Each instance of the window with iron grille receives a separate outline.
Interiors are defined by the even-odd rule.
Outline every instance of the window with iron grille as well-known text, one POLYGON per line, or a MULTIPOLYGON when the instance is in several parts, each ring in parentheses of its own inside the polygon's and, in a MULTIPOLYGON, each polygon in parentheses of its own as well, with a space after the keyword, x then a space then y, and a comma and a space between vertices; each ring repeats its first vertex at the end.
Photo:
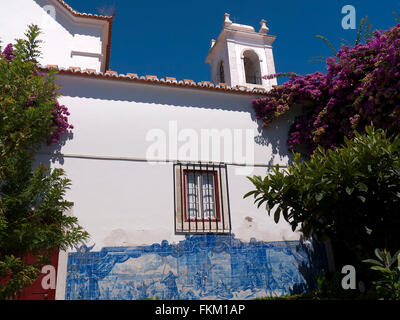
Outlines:
POLYGON ((230 233, 231 227, 226 166, 218 164, 202 164, 176 163, 174 167, 175 193, 175 225, 176 233, 230 233))

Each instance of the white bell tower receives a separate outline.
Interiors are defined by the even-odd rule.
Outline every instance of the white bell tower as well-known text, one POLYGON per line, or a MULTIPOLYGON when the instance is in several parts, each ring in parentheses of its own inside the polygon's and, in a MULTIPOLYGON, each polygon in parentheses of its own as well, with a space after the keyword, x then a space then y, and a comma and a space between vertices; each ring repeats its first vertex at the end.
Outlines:
POLYGON ((225 83, 232 87, 241 86, 245 86, 249 88, 263 88, 269 90, 272 86, 277 84, 276 79, 271 79, 267 80, 262 78, 263 76, 275 73, 275 69, 272 45, 276 37, 267 34, 269 30, 264 19, 260 21, 261 28, 257 33, 252 26, 243 25, 232 22, 229 18, 230 15, 226 13, 222 31, 216 40, 212 40, 206 63, 210 65, 211 75, 211 80, 214 84, 225 83))

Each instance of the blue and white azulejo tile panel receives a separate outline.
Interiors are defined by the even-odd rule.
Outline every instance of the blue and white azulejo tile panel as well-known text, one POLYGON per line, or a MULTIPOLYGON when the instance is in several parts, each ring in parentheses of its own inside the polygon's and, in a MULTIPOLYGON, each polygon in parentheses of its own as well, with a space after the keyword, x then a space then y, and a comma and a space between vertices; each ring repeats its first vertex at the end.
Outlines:
POLYGON ((252 239, 249 243, 235 239, 234 235, 192 235, 176 244, 170 244, 166 241, 148 246, 107 247, 98 252, 92 252, 84 245, 69 255, 67 272, 66 299, 71 300, 125 300, 154 298, 170 300, 175 299, 195 300, 200 299, 247 299, 266 296, 276 296, 288 294, 293 287, 301 287, 305 285, 304 268, 310 265, 309 256, 299 241, 265 242, 252 239))

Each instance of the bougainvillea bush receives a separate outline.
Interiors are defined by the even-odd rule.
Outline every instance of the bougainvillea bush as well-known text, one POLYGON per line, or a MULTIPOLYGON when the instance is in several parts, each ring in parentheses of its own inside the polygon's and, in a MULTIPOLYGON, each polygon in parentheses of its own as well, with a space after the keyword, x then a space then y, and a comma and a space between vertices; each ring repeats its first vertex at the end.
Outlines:
MULTIPOLYGON (((400 23, 387 31, 375 31, 373 37, 365 43, 359 43, 353 47, 342 46, 336 55, 327 59, 327 74, 317 72, 303 76, 292 74, 287 82, 273 88, 265 98, 253 100, 253 105, 257 119, 262 120, 264 126, 268 126, 273 120, 293 108, 303 107, 302 116, 296 119, 290 130, 288 142, 289 149, 306 150, 310 155, 318 145, 332 149, 342 144, 345 137, 353 138, 355 130, 363 132, 365 126, 373 124, 375 128, 382 128, 387 130, 389 134, 398 132, 400 127, 400 23)), ((276 77, 283 74, 268 75, 266 78, 276 77)))
POLYGON ((33 170, 35 155, 41 147, 47 144, 58 143, 63 133, 72 128, 68 122, 68 109, 58 103, 58 87, 55 82, 54 72, 41 73, 37 66, 37 59, 40 55, 38 38, 40 31, 37 26, 31 25, 24 40, 18 40, 15 45, 10 44, 0 51, 0 300, 18 297, 19 293, 36 279, 44 262, 47 261, 54 249, 63 249, 78 244, 89 235, 79 226, 76 218, 64 214, 72 204, 64 199, 65 193, 70 184, 62 169, 51 170, 43 165, 33 170), (28 260, 30 254, 38 259, 33 263, 28 260))

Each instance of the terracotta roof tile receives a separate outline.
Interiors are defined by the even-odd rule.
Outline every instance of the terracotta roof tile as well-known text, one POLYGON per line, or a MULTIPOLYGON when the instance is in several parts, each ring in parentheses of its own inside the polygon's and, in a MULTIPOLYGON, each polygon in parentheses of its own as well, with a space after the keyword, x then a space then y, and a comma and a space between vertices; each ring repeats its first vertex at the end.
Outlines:
POLYGON ((151 75, 146 75, 146 79, 149 80, 158 80, 157 76, 151 75))
POLYGON ((81 13, 75 10, 64 1, 62 0, 57 0, 58 3, 69 11, 69 12, 78 17, 90 18, 104 20, 112 20, 115 15, 115 14, 111 16, 106 16, 94 14, 81 13))
POLYGON ((58 65, 47 65, 47 68, 52 69, 58 69, 58 65))
POLYGON ((180 81, 176 81, 176 78, 171 77, 167 77, 164 79, 160 79, 156 76, 147 75, 138 77, 138 75, 133 73, 128 73, 124 75, 108 69, 107 73, 97 72, 93 69, 87 69, 83 71, 76 67, 64 68, 60 68, 56 65, 48 65, 46 66, 39 66, 39 69, 44 72, 49 71, 49 69, 57 69, 59 74, 79 76, 83 77, 100 79, 104 79, 125 81, 140 82, 155 85, 164 85, 174 87, 183 87, 226 92, 231 93, 258 95, 264 95, 268 92, 263 88, 249 88, 242 86, 231 87, 224 83, 216 85, 208 81, 202 81, 197 83, 189 79, 185 79, 180 81))

